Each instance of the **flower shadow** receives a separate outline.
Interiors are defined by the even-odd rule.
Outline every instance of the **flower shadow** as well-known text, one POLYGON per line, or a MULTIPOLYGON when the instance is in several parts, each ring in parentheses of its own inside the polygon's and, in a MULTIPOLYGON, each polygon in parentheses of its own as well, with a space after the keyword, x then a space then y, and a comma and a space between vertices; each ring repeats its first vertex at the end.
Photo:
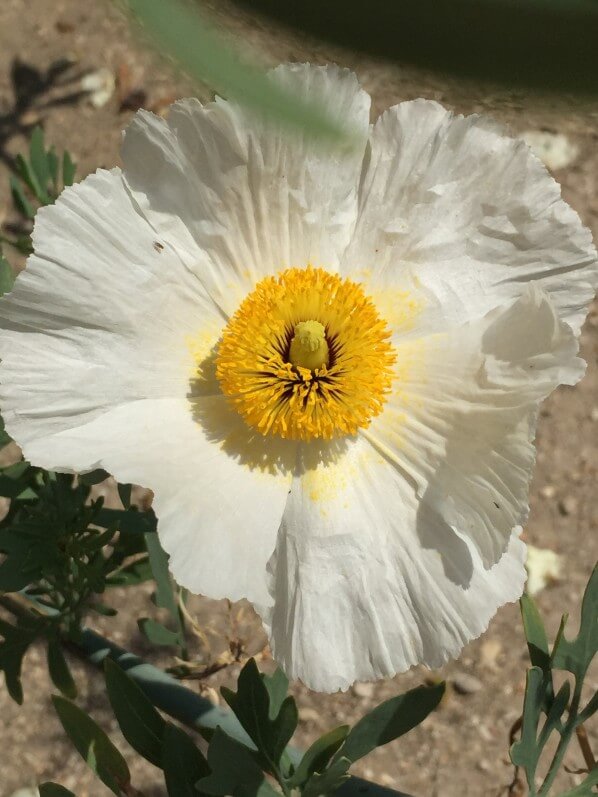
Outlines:
POLYGON ((193 418, 201 427, 208 440, 217 445, 229 456, 243 466, 270 475, 299 476, 319 466, 335 462, 343 455, 347 448, 347 443, 343 439, 303 441, 284 439, 275 435, 264 435, 248 425, 222 392, 216 374, 217 343, 208 355, 198 364, 196 372, 190 382, 187 397, 190 403, 193 418))

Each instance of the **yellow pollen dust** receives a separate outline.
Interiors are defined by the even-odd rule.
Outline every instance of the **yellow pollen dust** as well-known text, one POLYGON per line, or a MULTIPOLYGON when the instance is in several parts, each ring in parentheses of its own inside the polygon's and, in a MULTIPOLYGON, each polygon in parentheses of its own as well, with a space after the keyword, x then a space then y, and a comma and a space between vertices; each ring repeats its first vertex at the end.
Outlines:
POLYGON ((381 411, 391 386, 395 356, 390 340, 390 331, 359 284, 318 268, 292 268, 262 280, 242 303, 227 325, 217 351, 216 372, 223 392, 248 424, 264 435, 271 434, 298 440, 325 439, 354 434, 381 411))

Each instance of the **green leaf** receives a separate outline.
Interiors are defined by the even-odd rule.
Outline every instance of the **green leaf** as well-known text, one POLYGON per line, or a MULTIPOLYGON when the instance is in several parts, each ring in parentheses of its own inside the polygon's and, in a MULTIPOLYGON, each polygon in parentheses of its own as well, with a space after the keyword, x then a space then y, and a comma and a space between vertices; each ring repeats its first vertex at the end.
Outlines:
POLYGON ((169 797, 198 797, 201 793, 195 785, 200 779, 210 775, 210 768, 206 760, 187 733, 171 723, 166 723, 163 735, 162 762, 166 785, 169 797))
POLYGON ((350 729, 349 725, 342 725, 328 732, 314 742, 305 753, 288 783, 292 787, 299 787, 307 781, 312 774, 322 772, 332 757, 338 750, 346 739, 350 729))
MULTIPOLYGON (((10 265, 3 255, 0 248, 0 296, 11 291, 15 280, 15 275, 10 265)), ((3 429, 3 422, 2 427, 3 429)))
POLYGON ((88 486, 92 486, 101 483, 111 475, 106 471, 102 469, 95 469, 95 470, 80 474, 79 474, 78 478, 80 483, 88 486))
MULTIPOLYGON (((271 712, 271 697, 263 677, 260 673, 253 658, 248 661, 239 675, 236 693, 224 687, 221 690, 223 696, 262 755, 266 768, 273 772, 277 771, 282 754, 297 725, 298 719, 297 708, 293 697, 288 697, 279 705, 277 713, 271 712)), ((276 695, 275 700, 279 703, 280 678, 276 677, 275 681, 270 680, 270 687, 276 695)))
POLYGON ((520 600, 520 605, 525 634, 532 666, 537 666, 544 670, 549 669, 550 661, 549 645, 544 625, 535 603, 529 594, 524 593, 520 600))
POLYGON ((578 636, 570 642, 563 634, 555 644, 552 664, 553 668, 566 670, 574 674, 578 681, 582 681, 592 660, 598 651, 598 564, 594 569, 586 587, 582 603, 580 626, 578 636))
POLYGON ((58 784, 50 782, 45 782, 38 787, 39 791, 39 797, 77 797, 74 793, 62 786, 58 784))
POLYGON ((36 126, 32 134, 30 142, 29 154, 31 169, 35 175, 37 184, 40 188, 42 192, 36 196, 43 204, 49 204, 50 200, 47 191, 48 184, 51 178, 51 172, 46 151, 43 131, 40 126, 36 126))
POLYGON ((65 150, 63 154, 62 167, 62 182, 65 187, 70 186, 73 184, 77 166, 72 160, 69 152, 65 150))
POLYGON ((107 576, 107 586, 128 586, 137 585, 145 582, 153 577, 148 557, 134 561, 107 576))
POLYGON ((10 175, 9 181, 12 197, 16 208, 24 217, 32 220, 35 216, 35 210, 25 195, 22 185, 14 175, 10 175))
POLYGON ((236 0, 239 5, 249 8, 256 16, 263 15, 275 20, 277 24, 290 26, 297 36, 315 37, 352 51, 363 52, 380 60, 413 65, 445 75, 452 74, 483 81, 502 82, 511 90, 527 86, 560 91, 577 90, 596 94, 598 67, 598 4, 593 0, 496 0, 481 3, 470 0, 399 0, 304 0, 297 2, 282 2, 278 0, 236 0))
POLYGON ((184 631, 181 620, 173 583, 168 567, 168 556, 161 546, 157 533, 145 533, 145 540, 151 566, 156 585, 156 605, 169 611, 171 619, 176 626, 176 632, 168 632, 174 634, 175 642, 164 642, 156 644, 175 644, 184 649, 185 645, 184 631))
POLYGON ((56 637, 52 637, 48 642, 47 655, 48 668, 51 679, 54 684, 65 696, 74 699, 77 695, 77 689, 64 654, 60 640, 56 637))
POLYGON ((0 414, 0 449, 12 441, 12 439, 5 430, 5 426, 4 421, 0 414))
POLYGON ((208 751, 208 764, 212 773, 198 782, 197 787, 201 792, 213 795, 236 797, 280 797, 279 793, 270 786, 266 779, 262 769, 254 759, 249 749, 239 742, 232 739, 218 727, 212 737, 208 751))
POLYGON ((104 663, 107 690, 109 699, 122 733, 129 744, 141 755, 156 766, 161 768, 162 758, 162 740, 166 723, 138 685, 110 658, 106 658, 104 663))
POLYGON ((353 763, 375 749, 401 736, 420 724, 438 705, 444 693, 445 685, 441 683, 430 687, 420 686, 402 695, 389 699, 359 720, 349 733, 345 742, 337 755, 347 758, 353 763))
POLYGON ((160 646, 177 646, 179 643, 179 634, 170 630, 160 623, 150 618, 140 618, 137 622, 140 631, 152 644, 160 646))
POLYGON ((225 97, 233 98, 270 118, 299 128, 308 135, 324 137, 345 144, 351 139, 350 133, 336 120, 331 119, 326 110, 278 86, 259 70, 239 60, 236 54, 210 26, 197 10, 188 8, 180 2, 165 3, 161 0, 129 0, 129 6, 156 40, 161 49, 170 55, 195 78, 213 87, 225 97))
POLYGON ((525 771, 530 790, 535 782, 535 773, 541 751, 537 744, 537 729, 545 700, 545 680, 542 668, 534 666, 527 672, 524 705, 522 719, 521 738, 511 746, 510 755, 513 764, 522 767, 525 771))
POLYGON ((157 525, 156 517, 152 511, 141 512, 132 506, 129 510, 110 509, 102 508, 98 513, 96 521, 98 525, 107 527, 113 525, 118 528, 121 532, 128 533, 154 533, 157 525))
POLYGON ((59 160, 53 146, 47 152, 47 162, 49 173, 51 178, 54 195, 58 194, 59 165, 59 160))
POLYGON ((120 795, 121 791, 126 791, 130 784, 130 774, 126 761, 101 728, 88 715, 68 699, 57 696, 51 696, 55 709, 66 733, 79 753, 91 769, 114 794, 120 795))
POLYGON ((130 505, 132 488, 132 484, 124 484, 118 483, 117 486, 119 496, 125 510, 129 509, 130 505))
POLYGON ((21 706, 23 699, 23 693, 21 681, 21 673, 23 658, 32 643, 38 635, 38 629, 35 624, 27 625, 21 621, 18 626, 14 626, 0 618, 0 635, 4 638, 0 643, 0 671, 4 672, 7 690, 11 698, 21 706))
POLYGON ((106 617, 113 617, 119 613, 116 609, 96 600, 94 600, 89 604, 89 608, 99 614, 106 617))
POLYGON ((340 757, 333 762, 323 773, 314 773, 303 788, 301 793, 303 797, 319 797, 323 795, 331 794, 337 790, 349 777, 348 770, 352 762, 347 757, 340 757))
POLYGON ((277 668, 274 673, 270 676, 266 674, 260 674, 268 692, 270 702, 269 715, 272 720, 276 719, 280 711, 288 691, 289 682, 287 677, 281 669, 277 668))
POLYGON ((598 766, 592 770, 584 781, 573 789, 561 794, 560 797, 595 797, 596 792, 594 788, 598 783, 598 766))

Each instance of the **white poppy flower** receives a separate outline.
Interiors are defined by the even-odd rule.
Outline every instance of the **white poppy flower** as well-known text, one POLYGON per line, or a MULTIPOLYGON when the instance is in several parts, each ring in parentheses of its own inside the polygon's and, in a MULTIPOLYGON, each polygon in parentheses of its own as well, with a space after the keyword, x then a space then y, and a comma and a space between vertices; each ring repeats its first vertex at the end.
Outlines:
POLYGON ((436 103, 420 100, 394 106, 369 127, 370 100, 352 73, 338 68, 295 65, 275 69, 274 79, 325 106, 331 116, 355 129, 361 147, 339 152, 265 122, 233 103, 186 100, 174 104, 167 121, 141 111, 125 132, 122 170, 98 171, 38 213, 34 233, 35 252, 1 308, 1 405, 7 428, 33 463, 59 472, 105 468, 120 480, 153 489, 160 537, 178 583, 213 598, 250 599, 269 631, 274 656, 288 674, 319 690, 345 689, 354 681, 390 676, 419 662, 437 668, 485 629, 497 608, 521 595, 525 578, 521 524, 525 521, 538 404, 560 383, 574 384, 584 372, 576 341, 597 281, 596 255, 589 233, 560 197, 559 188, 527 146, 483 118, 454 116, 436 103))

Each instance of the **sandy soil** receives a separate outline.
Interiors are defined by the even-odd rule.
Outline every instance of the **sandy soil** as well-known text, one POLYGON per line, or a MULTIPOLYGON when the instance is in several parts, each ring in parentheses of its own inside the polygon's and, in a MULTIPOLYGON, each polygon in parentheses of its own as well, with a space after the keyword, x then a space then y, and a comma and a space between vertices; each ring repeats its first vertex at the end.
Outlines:
MULTIPOLYGON (((189 82, 154 57, 131 35, 123 18, 107 0, 87 4, 73 0, 3 0, 0 12, 0 221, 11 220, 7 184, 9 158, 24 147, 23 126, 43 121, 48 140, 60 149, 68 145, 83 175, 99 167, 117 164, 120 134, 133 112, 118 107, 122 103, 162 109, 172 98, 192 93, 189 82), (106 68, 126 85, 99 109, 77 95, 78 84, 51 87, 33 104, 15 103, 14 75, 22 86, 59 59, 72 58, 72 73, 106 68)), ((460 660, 432 676, 447 678, 451 685, 465 674, 477 678, 476 691, 461 695, 451 687, 440 710, 408 737, 376 752, 355 768, 360 775, 419 796, 480 797, 504 794, 512 773, 507 754, 508 730, 520 712, 526 665, 525 646, 516 605, 501 609, 485 636, 466 647, 460 660)), ((218 19, 270 64, 286 60, 335 61, 354 68, 374 99, 375 114, 398 101, 419 96, 436 99, 461 112, 486 112, 511 126, 515 133, 538 128, 566 134, 580 151, 573 163, 555 173, 566 198, 598 236, 598 106, 568 98, 533 98, 524 93, 464 83, 412 69, 390 66, 277 30, 218 3, 218 19)), ((571 626, 575 625, 580 595, 598 553, 595 450, 598 434, 598 313, 594 310, 582 334, 582 352, 588 363, 588 375, 576 389, 561 388, 543 407, 538 434, 538 461, 531 501, 532 512, 525 534, 529 542, 562 553, 566 564, 563 581, 539 594, 539 604, 553 633, 562 611, 572 610, 571 626)), ((17 789, 49 778, 61 782, 82 797, 109 794, 89 773, 64 737, 49 704, 43 649, 31 651, 24 670, 25 706, 18 708, 0 687, 0 797, 8 797, 17 789)), ((296 742, 303 746, 328 727, 357 719, 368 707, 431 676, 421 668, 386 682, 356 687, 347 694, 323 697, 295 685, 301 719, 296 742)), ((103 695, 101 679, 92 669, 74 660, 73 665, 83 703, 112 732, 131 761, 135 785, 150 797, 165 794, 155 770, 132 754, 119 736, 103 695)), ((116 590, 109 599, 121 611, 116 619, 97 622, 98 629, 162 666, 170 661, 150 650, 136 631, 135 617, 153 612, 148 588, 131 593, 116 590)), ((191 607, 202 623, 214 622, 222 641, 227 633, 226 606, 195 598, 191 607)), ((264 639, 251 615, 242 630, 252 649, 259 649, 264 639)), ((235 666, 206 680, 204 688, 213 688, 236 676, 239 667, 235 666)), ((574 770, 583 764, 576 749, 567 764, 574 770)), ((574 785, 580 776, 563 774, 562 787, 574 785)), ((596 749, 598 734, 595 726, 588 731, 596 749)), ((589 689, 598 687, 598 674, 591 674, 589 689)), ((208 90, 195 88, 192 92, 206 99, 208 90)))

